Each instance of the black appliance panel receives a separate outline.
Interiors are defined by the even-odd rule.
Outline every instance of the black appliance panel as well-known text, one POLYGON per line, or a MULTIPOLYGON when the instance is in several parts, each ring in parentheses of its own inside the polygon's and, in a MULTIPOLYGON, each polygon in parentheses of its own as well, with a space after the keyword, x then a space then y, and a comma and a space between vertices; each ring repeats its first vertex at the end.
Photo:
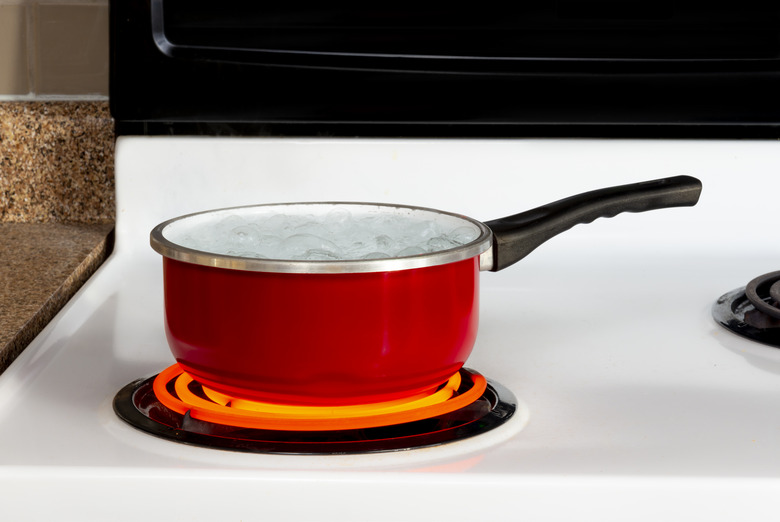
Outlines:
POLYGON ((408 2, 365 6, 296 2, 273 5, 255 1, 228 0, 218 3, 202 0, 128 0, 111 2, 111 106, 121 131, 189 133, 195 131, 257 134, 283 132, 380 135, 401 133, 416 135, 526 135, 546 131, 567 134, 587 134, 589 129, 616 136, 638 131, 660 136, 684 130, 695 135, 714 128, 737 132, 758 128, 773 130, 780 122, 780 106, 776 102, 780 76, 780 5, 749 0, 736 4, 688 0, 666 1, 567 0, 464 7, 432 8, 408 2))

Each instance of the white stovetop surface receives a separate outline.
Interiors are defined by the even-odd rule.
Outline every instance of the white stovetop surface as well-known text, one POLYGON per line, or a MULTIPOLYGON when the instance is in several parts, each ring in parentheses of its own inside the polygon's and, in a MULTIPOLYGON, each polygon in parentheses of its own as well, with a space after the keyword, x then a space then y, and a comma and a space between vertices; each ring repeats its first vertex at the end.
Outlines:
POLYGON ((117 151, 117 247, 109 260, 0 379, 0 510, 10 519, 138 520, 141 515, 176 520, 376 520, 508 518, 563 520, 574 516, 604 520, 772 520, 780 487, 780 350, 745 341, 716 325, 709 315, 713 300, 760 274, 780 269, 775 204, 780 183, 780 142, 542 140, 466 141, 120 138, 117 151), (699 176, 705 187, 699 206, 618 217, 571 229, 504 272, 482 274, 481 330, 469 366, 510 388, 522 403, 517 420, 484 437, 431 449, 379 455, 315 457, 250 455, 180 445, 139 432, 115 417, 110 404, 115 393, 128 382, 155 374, 173 362, 162 331, 161 260, 148 246, 148 232, 157 222, 183 213, 230 205, 299 200, 353 200, 397 202, 447 209, 487 221, 590 189, 680 174, 699 176))

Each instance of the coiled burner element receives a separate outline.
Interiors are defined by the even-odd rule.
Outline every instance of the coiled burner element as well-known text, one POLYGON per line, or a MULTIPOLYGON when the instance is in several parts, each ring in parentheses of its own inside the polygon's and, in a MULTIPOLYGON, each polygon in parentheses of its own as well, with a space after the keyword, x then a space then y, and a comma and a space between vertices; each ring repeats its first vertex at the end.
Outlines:
POLYGON ((476 436, 501 426, 514 417, 519 404, 509 390, 464 367, 436 392, 429 396, 370 405, 335 407, 305 407, 264 403, 233 404, 233 400, 198 384, 176 364, 155 376, 135 381, 122 388, 114 398, 114 409, 119 417, 138 429, 168 440, 212 448, 255 453, 323 455, 387 452, 435 446, 476 436))
POLYGON ((746 338, 772 346, 780 347, 780 270, 762 275, 750 281, 744 288, 740 288, 723 295, 717 300, 712 309, 713 318, 724 327, 746 338))
POLYGON ((749 282, 745 289, 745 294, 748 300, 754 305, 756 309, 777 319, 780 319, 780 271, 776 271, 758 277, 749 282))

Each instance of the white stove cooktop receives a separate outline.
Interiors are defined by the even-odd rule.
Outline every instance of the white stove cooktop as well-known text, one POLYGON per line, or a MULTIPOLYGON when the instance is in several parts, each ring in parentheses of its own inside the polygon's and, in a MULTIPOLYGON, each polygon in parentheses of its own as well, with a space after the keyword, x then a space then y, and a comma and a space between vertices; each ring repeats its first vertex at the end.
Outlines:
POLYGON ((584 515, 602 520, 774 519, 775 499, 780 492, 780 419, 775 413, 780 384, 780 350, 741 339, 713 322, 709 309, 719 296, 780 265, 774 205, 780 184, 780 143, 773 141, 495 140, 389 140, 162 138, 123 137, 117 145, 117 245, 110 259, 0 378, 0 502, 9 519, 136 520, 143 517, 197 520, 313 519, 366 520, 523 517, 533 520, 563 520, 584 515), (705 186, 698 206, 630 214, 575 227, 500 273, 483 273, 479 338, 467 365, 510 389, 521 403, 514 421, 484 436, 435 448, 371 455, 309 457, 246 454, 181 445, 140 432, 117 418, 111 409, 114 393, 133 380, 153 375, 173 363, 163 332, 161 260, 148 246, 148 233, 158 222, 185 213, 226 206, 287 201, 342 200, 395 202, 438 208, 489 221, 590 189, 682 174, 698 177, 705 186))

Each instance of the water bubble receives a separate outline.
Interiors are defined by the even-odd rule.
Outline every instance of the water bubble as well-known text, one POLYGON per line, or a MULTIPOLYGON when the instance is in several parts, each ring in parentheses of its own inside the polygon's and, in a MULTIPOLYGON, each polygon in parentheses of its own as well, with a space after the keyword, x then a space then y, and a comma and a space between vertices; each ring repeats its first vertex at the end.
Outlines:
POLYGON ((281 259, 308 259, 306 252, 315 252, 319 258, 323 253, 329 253, 333 259, 340 259, 341 255, 341 249, 334 243, 322 237, 310 234, 295 234, 283 240, 278 249, 282 255, 281 259))
POLYGON ((306 251, 299 259, 310 260, 335 261, 343 259, 339 254, 333 251, 328 250, 316 249, 312 249, 306 251))
POLYGON ((428 240, 426 243, 426 250, 430 251, 430 252, 447 250, 459 246, 459 245, 451 240, 446 236, 438 236, 428 240))
POLYGON ((468 227, 462 226, 456 228, 448 233, 447 236, 452 242, 460 245, 469 243, 477 238, 479 234, 478 230, 473 227, 468 227))
POLYGON ((388 254, 384 252, 372 252, 362 256, 361 260, 362 259, 386 259, 391 257, 393 257, 388 254))
POLYGON ((390 237, 385 234, 383 234, 375 237, 375 244, 378 250, 385 251, 391 251, 394 249, 396 242, 390 237))
POLYGON ((411 246, 403 249, 396 254, 397 257, 404 257, 424 254, 427 252, 419 246, 411 246))

